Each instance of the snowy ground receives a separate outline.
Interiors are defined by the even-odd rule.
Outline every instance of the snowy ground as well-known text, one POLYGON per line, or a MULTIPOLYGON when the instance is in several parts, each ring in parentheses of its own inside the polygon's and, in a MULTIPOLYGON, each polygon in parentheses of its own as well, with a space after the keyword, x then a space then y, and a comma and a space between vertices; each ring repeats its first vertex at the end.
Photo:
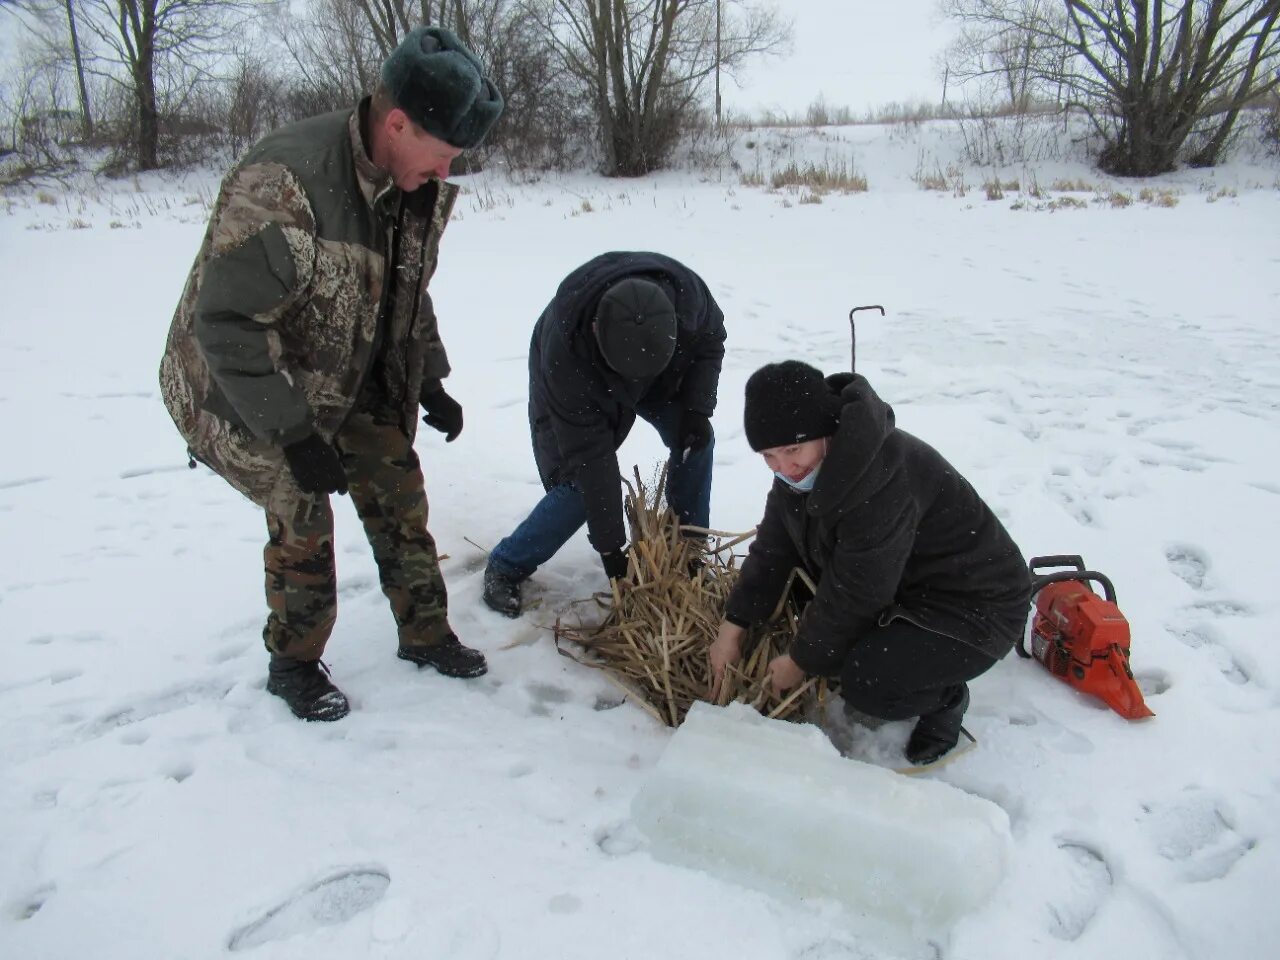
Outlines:
MULTIPOLYGON (((326 658, 355 708, 341 724, 303 725, 263 691, 261 516, 213 475, 187 470, 183 448, 158 398, 156 370, 168 322, 204 226, 213 175, 0 198, 0 449, 0 646, 0 957, 203 958, 234 950, 259 958, 889 958, 830 904, 788 902, 652 859, 628 807, 670 736, 599 675, 556 654, 545 627, 564 604, 603 585, 584 535, 538 575, 545 603, 513 624, 480 607, 481 553, 521 519, 540 493, 526 435, 524 362, 529 328, 564 272, 605 249, 661 249, 701 271, 724 308, 730 333, 719 411, 713 525, 746 530, 758 520, 770 476, 741 437, 741 385, 760 363, 797 356, 833 371, 848 364, 847 309, 882 302, 889 316, 859 326, 859 363, 907 428, 934 443, 970 477, 1029 554, 1078 553, 1113 579, 1134 631, 1133 662, 1156 719, 1131 725, 1012 655, 975 683, 969 724, 982 746, 933 775, 1006 809, 1017 845, 1007 879, 990 902, 943 937, 905 953, 977 960, 1274 957, 1280 945, 1273 891, 1280 877, 1276 543, 1280 541, 1280 353, 1280 192, 1276 167, 1239 165, 1142 184, 1108 184, 1085 166, 1059 163, 1000 171, 1025 185, 1069 176, 1134 195, 1133 204, 1051 210, 1016 191, 988 202, 971 170, 966 196, 917 189, 910 174, 951 159, 955 132, 932 127, 858 130, 789 148, 856 164, 871 190, 809 204, 723 178, 675 174, 624 183, 577 176, 516 185, 496 174, 472 178, 445 240, 434 292, 468 425, 456 444, 418 437, 457 630, 491 658, 488 677, 453 682, 394 659, 395 631, 354 513, 339 501, 340 619, 326 658), (1138 199, 1144 185, 1180 191, 1172 208, 1138 199)), ((654 464, 662 449, 643 426, 623 450, 622 463, 654 464)))

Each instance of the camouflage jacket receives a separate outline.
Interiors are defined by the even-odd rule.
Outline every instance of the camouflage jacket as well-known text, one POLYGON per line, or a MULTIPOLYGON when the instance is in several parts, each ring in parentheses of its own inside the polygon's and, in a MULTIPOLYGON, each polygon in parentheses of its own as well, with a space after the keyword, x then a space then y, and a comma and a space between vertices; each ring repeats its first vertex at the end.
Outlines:
POLYGON ((380 360, 387 401, 399 414, 405 433, 413 439, 423 382, 442 379, 450 372, 427 287, 436 265, 439 243, 458 189, 434 179, 412 194, 403 194, 366 153, 360 130, 368 99, 354 110, 331 113, 287 126, 262 139, 225 178, 200 250, 173 319, 159 373, 163 400, 192 454, 261 506, 302 496, 283 458, 282 448, 313 430, 332 441, 350 412, 375 360, 380 360))

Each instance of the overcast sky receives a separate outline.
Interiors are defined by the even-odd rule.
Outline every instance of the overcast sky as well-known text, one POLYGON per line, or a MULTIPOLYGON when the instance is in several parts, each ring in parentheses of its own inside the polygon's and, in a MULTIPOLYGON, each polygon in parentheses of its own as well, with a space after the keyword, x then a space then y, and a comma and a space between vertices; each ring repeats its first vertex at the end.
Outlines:
MULTIPOLYGON (((741 75, 741 87, 728 77, 721 83, 724 109, 753 115, 769 109, 800 115, 821 94, 832 107, 848 106, 857 113, 892 102, 940 102, 942 84, 934 64, 949 35, 949 27, 937 17, 935 0, 773 0, 774 7, 794 23, 792 53, 753 62, 741 75)), ((14 17, 0 13, 0 62, 9 62, 20 30, 14 17)))
POLYGON ((942 82, 934 63, 950 36, 950 28, 936 14, 936 0, 792 0, 775 4, 794 24, 792 54, 760 61, 743 73, 741 88, 731 82, 721 87, 724 108, 752 114, 767 109, 799 114, 821 94, 829 106, 847 106, 858 113, 890 102, 941 102, 942 82))

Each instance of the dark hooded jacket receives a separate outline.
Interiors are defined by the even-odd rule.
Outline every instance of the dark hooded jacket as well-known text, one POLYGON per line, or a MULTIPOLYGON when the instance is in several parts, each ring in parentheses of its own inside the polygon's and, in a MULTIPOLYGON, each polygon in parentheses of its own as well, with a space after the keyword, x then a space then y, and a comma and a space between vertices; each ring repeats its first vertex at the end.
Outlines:
POLYGON ((801 567, 816 581, 817 593, 804 611, 790 655, 809 675, 836 675, 850 651, 874 626, 900 618, 968 645, 996 659, 1005 655, 1023 630, 1031 589, 1025 561, 1008 532, 963 476, 927 443, 895 427, 893 411, 860 375, 837 374, 826 381, 842 402, 839 422, 811 494, 799 494, 777 479, 768 497, 764 517, 727 605, 728 618, 743 625, 763 621, 774 611, 793 566, 801 567))
POLYGON ((544 489, 572 482, 585 496, 590 541, 601 554, 621 549, 626 544, 616 452, 634 425, 637 406, 660 406, 674 401, 709 418, 714 413, 726 334, 721 311, 701 277, 671 257, 647 252, 610 252, 594 258, 566 276, 534 327, 529 354, 529 415, 535 456, 544 489), (665 289, 679 317, 676 349, 668 366, 656 377, 640 381, 624 379, 605 364, 592 329, 601 295, 616 281, 637 276, 654 281, 665 289))

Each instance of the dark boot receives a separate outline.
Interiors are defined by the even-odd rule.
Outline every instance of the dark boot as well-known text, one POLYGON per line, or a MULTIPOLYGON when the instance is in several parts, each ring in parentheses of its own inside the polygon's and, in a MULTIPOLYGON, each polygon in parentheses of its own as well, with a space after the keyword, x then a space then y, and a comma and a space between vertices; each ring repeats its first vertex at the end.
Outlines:
POLYGON ((490 609, 510 618, 518 618, 521 611, 521 602, 520 581, 498 571, 491 567, 487 567, 484 574, 483 587, 483 600, 490 609))
POLYGON ((962 684, 959 693, 943 708, 933 713, 920 717, 910 737, 905 752, 906 758, 914 765, 926 765, 937 761, 957 745, 962 727, 962 721, 970 701, 967 685, 962 684))
POLYGON ((430 666, 447 677, 466 678, 478 677, 487 673, 487 661, 481 652, 461 644, 455 635, 449 634, 435 644, 400 647, 397 654, 399 658, 416 664, 420 667, 430 666))
POLYGON ((689 532, 682 529, 679 534, 690 546, 691 555, 687 561, 686 568, 689 579, 694 581, 706 566, 706 558, 708 551, 708 538, 704 534, 689 532))
POLYGON ((346 716, 350 709, 348 699, 329 679, 327 667, 319 661, 308 661, 272 655, 269 666, 269 674, 266 688, 268 692, 282 698, 296 717, 308 721, 336 721, 346 716))

